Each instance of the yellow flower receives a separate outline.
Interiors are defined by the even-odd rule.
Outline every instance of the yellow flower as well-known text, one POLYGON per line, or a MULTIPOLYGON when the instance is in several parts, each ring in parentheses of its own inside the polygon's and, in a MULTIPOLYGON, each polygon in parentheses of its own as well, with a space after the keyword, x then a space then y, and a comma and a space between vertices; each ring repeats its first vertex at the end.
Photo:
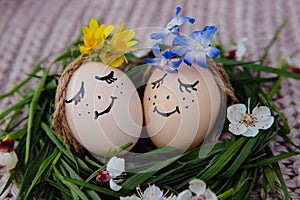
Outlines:
POLYGON ((105 27, 105 24, 103 24, 99 26, 97 20, 94 18, 92 18, 89 23, 89 26, 84 26, 82 29, 83 34, 84 38, 84 45, 79 47, 81 53, 84 54, 89 54, 91 50, 95 49, 96 48, 100 48, 102 47, 105 40, 113 30, 115 26, 111 25, 105 27))
POLYGON ((124 30, 123 29, 125 25, 126 24, 122 23, 117 30, 113 36, 108 46, 102 51, 101 52, 100 57, 103 63, 114 67, 118 67, 125 61, 127 64, 127 60, 124 54, 127 51, 135 51, 134 47, 133 49, 132 47, 137 44, 137 40, 132 40, 135 35, 134 31, 128 28, 124 30))

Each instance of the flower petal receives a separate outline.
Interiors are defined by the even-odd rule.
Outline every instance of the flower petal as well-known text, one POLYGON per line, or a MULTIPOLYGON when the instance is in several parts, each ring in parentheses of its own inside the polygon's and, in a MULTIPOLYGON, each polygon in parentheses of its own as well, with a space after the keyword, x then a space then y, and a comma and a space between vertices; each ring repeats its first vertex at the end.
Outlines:
POLYGON ((195 21, 195 19, 190 17, 181 16, 178 21, 180 25, 188 21, 189 23, 193 24, 195 21))
POLYGON ((215 193, 213 192, 209 189, 208 188, 205 192, 204 197, 205 195, 205 199, 210 200, 218 200, 218 199, 215 193))
POLYGON ((192 194, 190 190, 185 190, 180 193, 178 195, 176 200, 189 200, 191 198, 192 194))
POLYGON ((188 51, 185 55, 184 57, 184 61, 187 65, 191 66, 195 58, 195 56, 196 52, 192 51, 188 51))
POLYGON ((194 193, 199 196, 204 194, 206 190, 206 183, 204 181, 197 179, 195 179, 189 182, 189 187, 190 191, 194 193))
POLYGON ((240 135, 244 133, 248 130, 246 126, 243 124, 239 123, 235 124, 231 123, 229 125, 229 131, 234 134, 236 135, 240 135))
POLYGON ((272 116, 269 117, 263 120, 256 122, 255 125, 256 128, 265 130, 271 127, 274 121, 274 117, 272 116))
POLYGON ((195 58, 197 65, 204 68, 208 68, 207 62, 206 59, 206 53, 204 52, 198 52, 194 55, 196 55, 195 58))
POLYGON ((217 57, 221 52, 218 48, 211 46, 210 46, 206 48, 207 55, 211 58, 213 59, 217 57))
POLYGON ((152 185, 148 187, 144 192, 144 199, 151 200, 156 200, 161 198, 162 196, 163 198, 163 193, 160 189, 160 188, 154 185, 152 185))
POLYGON ((118 191, 123 187, 118 185, 117 184, 113 179, 112 179, 111 178, 109 184, 111 189, 114 191, 118 191))
POLYGON ((205 26, 203 30, 202 31, 202 36, 200 42, 201 45, 205 48, 209 46, 212 40, 213 36, 217 30, 218 29, 214 26, 205 26))
POLYGON ((15 168, 16 165, 18 161, 18 159, 17 155, 14 151, 10 152, 9 153, 0 151, 0 165, 2 166, 6 166, 8 170, 10 170, 14 168, 15 168))
POLYGON ((227 116, 228 120, 232 123, 240 123, 238 122, 242 119, 242 115, 245 113, 246 113, 247 108, 246 107, 244 104, 235 104, 233 105, 228 107, 227 110, 227 116))
POLYGON ((119 176, 124 172, 125 168, 125 160, 122 158, 118 158, 114 156, 114 157, 111 158, 107 165, 107 170, 112 178, 119 176))
POLYGON ((184 47, 188 49, 193 49, 195 45, 194 43, 195 43, 191 38, 181 35, 179 35, 175 37, 173 41, 172 45, 181 45, 179 46, 184 47))
POLYGON ((153 44, 152 50, 153 54, 157 57, 161 56, 159 44, 158 43, 154 45, 153 44))
POLYGON ((242 135, 246 137, 255 137, 259 132, 258 128, 248 128, 247 131, 241 134, 242 135))
POLYGON ((261 106, 259 107, 255 107, 252 112, 253 113, 252 115, 257 118, 258 121, 264 120, 270 117, 271 116, 271 112, 269 108, 266 106, 261 106))

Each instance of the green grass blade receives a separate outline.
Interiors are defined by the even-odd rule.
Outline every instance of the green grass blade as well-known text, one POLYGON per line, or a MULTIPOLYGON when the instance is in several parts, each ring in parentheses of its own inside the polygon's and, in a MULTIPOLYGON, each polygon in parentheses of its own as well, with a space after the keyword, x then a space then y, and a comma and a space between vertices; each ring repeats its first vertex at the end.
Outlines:
POLYGON ((3 111, 0 115, 0 120, 2 119, 12 112, 16 110, 24 107, 25 105, 30 103, 32 98, 33 97, 28 97, 22 100, 10 107, 3 111))
POLYGON ((57 155, 58 154, 58 150, 55 150, 49 157, 44 160, 40 166, 38 171, 37 171, 36 175, 32 181, 31 184, 24 197, 24 199, 27 199, 29 196, 31 191, 35 185, 41 177, 45 171, 52 163, 52 162, 57 155))
POLYGON ((0 100, 7 97, 12 95, 25 85, 25 84, 31 80, 33 76, 39 72, 42 69, 39 64, 38 66, 36 66, 30 75, 19 84, 15 86, 14 87, 13 89, 6 93, 2 95, 0 95, 0 100))
POLYGON ((214 177, 217 174, 225 167, 227 163, 229 163, 234 156, 238 153, 240 149, 244 144, 246 140, 246 138, 244 137, 239 138, 234 144, 230 146, 230 148, 221 155, 215 163, 206 170, 205 171, 200 177, 203 180, 207 180, 214 177))
POLYGON ((50 70, 50 66, 45 72, 39 84, 37 89, 34 94, 32 99, 31 102, 29 110, 29 117, 27 127, 27 131, 26 146, 25 159, 25 163, 28 163, 29 158, 30 154, 30 145, 32 129, 33 125, 33 121, 35 116, 36 108, 37 110, 38 101, 44 88, 46 81, 50 70))

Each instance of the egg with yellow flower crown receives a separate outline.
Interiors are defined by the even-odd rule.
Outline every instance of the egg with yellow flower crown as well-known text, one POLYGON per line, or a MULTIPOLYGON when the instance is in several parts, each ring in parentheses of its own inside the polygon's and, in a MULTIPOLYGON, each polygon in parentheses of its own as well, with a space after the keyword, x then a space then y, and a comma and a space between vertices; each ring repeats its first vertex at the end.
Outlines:
MULTIPOLYGON (((211 38, 216 29, 213 27, 207 27, 202 31, 194 32, 189 36, 185 36, 178 34, 173 41, 173 47, 169 50, 161 52, 159 44, 154 45, 152 50, 155 57, 146 59, 148 65, 158 67, 152 72, 145 89, 143 103, 145 121, 147 132, 152 141, 157 147, 166 146, 171 146, 183 151, 193 148, 200 144, 206 137, 213 141, 220 135, 225 117, 226 107, 226 97, 222 89, 222 79, 218 72, 216 64, 211 58, 215 57, 219 54, 219 50, 211 46, 207 40, 211 40, 211 38)), ((161 34, 160 38, 164 38, 165 31, 160 33, 156 33, 151 36, 156 38, 161 34)))
POLYGON ((97 158, 100 158, 111 154, 120 147, 131 142, 134 145, 137 141, 141 133, 143 118, 142 108, 139 96, 134 85, 127 75, 121 70, 117 68, 126 60, 124 52, 132 49, 137 42, 131 39, 134 37, 134 31, 127 29, 123 30, 124 24, 120 26, 110 40, 107 40, 108 35, 112 32, 113 26, 98 25, 97 20, 91 19, 89 27, 83 27, 84 45, 79 48, 86 60, 80 67, 74 71, 67 85, 65 103, 65 110, 67 122, 73 137, 86 149, 97 158))

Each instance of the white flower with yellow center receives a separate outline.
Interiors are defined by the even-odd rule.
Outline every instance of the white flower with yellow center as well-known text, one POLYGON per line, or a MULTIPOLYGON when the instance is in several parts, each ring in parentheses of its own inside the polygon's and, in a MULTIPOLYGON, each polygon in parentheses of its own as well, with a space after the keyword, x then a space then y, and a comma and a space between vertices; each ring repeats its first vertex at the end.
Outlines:
POLYGON ((269 108, 265 106, 255 107, 252 112, 252 115, 250 112, 250 108, 247 109, 245 105, 243 104, 235 104, 227 108, 227 117, 230 122, 229 127, 229 131, 236 135, 242 135, 248 137, 255 137, 258 133, 260 128, 261 129, 265 130, 269 128, 270 128, 274 121, 274 117, 272 115, 271 117, 271 112, 269 108))

